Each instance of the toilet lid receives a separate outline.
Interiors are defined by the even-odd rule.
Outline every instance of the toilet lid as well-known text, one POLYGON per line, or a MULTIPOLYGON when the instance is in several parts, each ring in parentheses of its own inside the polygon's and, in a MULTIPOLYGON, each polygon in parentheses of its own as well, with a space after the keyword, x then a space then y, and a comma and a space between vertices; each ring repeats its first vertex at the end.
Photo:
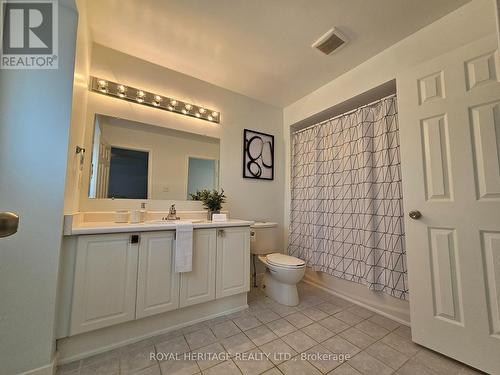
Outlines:
POLYGON ((298 258, 291 256, 279 253, 272 253, 274 254, 269 254, 266 258, 269 263, 278 266, 292 268, 297 267, 301 267, 305 266, 305 262, 302 260, 298 258))

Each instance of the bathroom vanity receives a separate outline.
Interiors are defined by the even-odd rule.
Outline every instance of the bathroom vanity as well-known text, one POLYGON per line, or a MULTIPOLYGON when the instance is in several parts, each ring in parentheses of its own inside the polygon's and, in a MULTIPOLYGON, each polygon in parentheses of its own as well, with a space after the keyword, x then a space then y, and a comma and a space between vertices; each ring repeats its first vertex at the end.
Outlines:
POLYGON ((65 216, 63 241, 58 286, 57 324, 56 328, 58 363, 66 363, 247 308, 247 295, 250 285, 250 226, 253 222, 233 219, 223 222, 207 221, 207 213, 197 199, 197 192, 204 189, 219 190, 219 169, 220 139, 212 137, 130 120, 118 116, 100 114, 89 108, 84 144, 76 158, 81 177, 81 186, 77 213, 65 216), (193 241, 192 272, 175 273, 174 262, 176 243, 176 220, 163 220, 176 217, 193 222, 193 241), (177 213, 172 204, 182 207, 177 213))
POLYGON ((250 276, 250 229, 251 221, 233 220, 218 223, 198 220, 193 221, 193 243, 192 272, 174 273, 175 223, 156 220, 139 224, 121 224, 110 222, 85 221, 78 219, 65 229, 60 286, 60 298, 58 325, 58 349, 62 363, 169 331, 201 321, 246 308, 246 294, 249 290, 250 276))

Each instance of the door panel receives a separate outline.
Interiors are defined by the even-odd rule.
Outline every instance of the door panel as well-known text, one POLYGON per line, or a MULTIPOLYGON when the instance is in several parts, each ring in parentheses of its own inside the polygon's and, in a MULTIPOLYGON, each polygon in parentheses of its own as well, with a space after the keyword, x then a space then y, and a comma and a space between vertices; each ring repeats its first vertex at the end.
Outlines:
POLYGON ((435 315, 444 319, 448 319, 457 322, 461 323, 461 289, 458 284, 457 275, 459 272, 457 261, 456 236, 456 230, 438 228, 429 228, 432 271, 432 280, 435 315))
POLYGON ((426 198, 429 200, 446 200, 452 198, 452 184, 449 151, 449 137, 447 120, 445 115, 439 115, 432 118, 426 119, 422 121, 422 139, 424 151, 425 167, 424 171, 426 183, 426 198))
POLYGON ((218 230, 217 245, 217 268, 216 297, 220 298, 249 291, 250 283, 250 229, 247 227, 236 227, 234 228, 227 228, 218 230))
POLYGON ((487 37, 408 70, 397 77, 404 207, 406 211, 419 210, 423 216, 417 221, 405 216, 405 224, 409 279, 412 337, 415 342, 452 357, 487 372, 500 374, 499 291, 500 260, 498 240, 500 225, 500 123, 499 108, 500 98, 499 67, 497 45, 494 37, 487 37))
POLYGON ((490 330, 490 334, 500 339, 500 232, 482 232, 483 256, 483 260, 486 273, 485 277, 488 294, 487 295, 490 330))
POLYGON ((476 176, 477 196, 481 199, 500 199, 500 105, 500 101, 486 104, 471 108, 470 113, 473 141, 473 146, 476 176), (489 155, 498 155, 497 159, 489 155))
POLYGON ((139 250, 138 282, 137 285, 137 310, 136 317, 140 318, 172 310, 179 307, 179 274, 174 272, 173 258, 174 240, 175 231, 167 231, 163 232, 151 232, 141 234, 139 250))
POLYGON ((180 307, 183 307, 209 301, 215 299, 216 271, 216 229, 196 229, 193 233, 193 267, 191 272, 181 273, 180 290, 180 307))
POLYGON ((131 244, 128 234, 108 234, 104 235, 78 236, 72 311, 71 318, 71 334, 76 334, 135 319, 135 307, 137 268, 137 245, 131 244))
POLYGON ((480 86, 496 82, 498 78, 497 72, 498 70, 498 61, 495 55, 495 49, 480 56, 474 58, 466 62, 466 76, 467 90, 470 90, 480 86))

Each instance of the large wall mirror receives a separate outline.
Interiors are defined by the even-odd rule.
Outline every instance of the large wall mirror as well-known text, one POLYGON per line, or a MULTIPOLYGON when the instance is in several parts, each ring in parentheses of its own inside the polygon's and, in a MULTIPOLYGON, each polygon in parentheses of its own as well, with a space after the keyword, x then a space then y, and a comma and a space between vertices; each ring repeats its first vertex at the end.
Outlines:
POLYGON ((98 114, 95 117, 89 188, 89 198, 176 200, 190 200, 190 195, 201 189, 219 189, 219 139, 98 114))

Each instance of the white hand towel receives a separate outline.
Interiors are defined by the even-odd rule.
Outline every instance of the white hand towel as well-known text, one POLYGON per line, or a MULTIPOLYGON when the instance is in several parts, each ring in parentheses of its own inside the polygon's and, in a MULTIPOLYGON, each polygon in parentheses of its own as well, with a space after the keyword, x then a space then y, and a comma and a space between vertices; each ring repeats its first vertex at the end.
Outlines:
POLYGON ((193 224, 190 222, 177 222, 176 225, 176 237, 174 267, 176 273, 184 272, 188 272, 192 271, 192 263, 193 241, 193 224))

